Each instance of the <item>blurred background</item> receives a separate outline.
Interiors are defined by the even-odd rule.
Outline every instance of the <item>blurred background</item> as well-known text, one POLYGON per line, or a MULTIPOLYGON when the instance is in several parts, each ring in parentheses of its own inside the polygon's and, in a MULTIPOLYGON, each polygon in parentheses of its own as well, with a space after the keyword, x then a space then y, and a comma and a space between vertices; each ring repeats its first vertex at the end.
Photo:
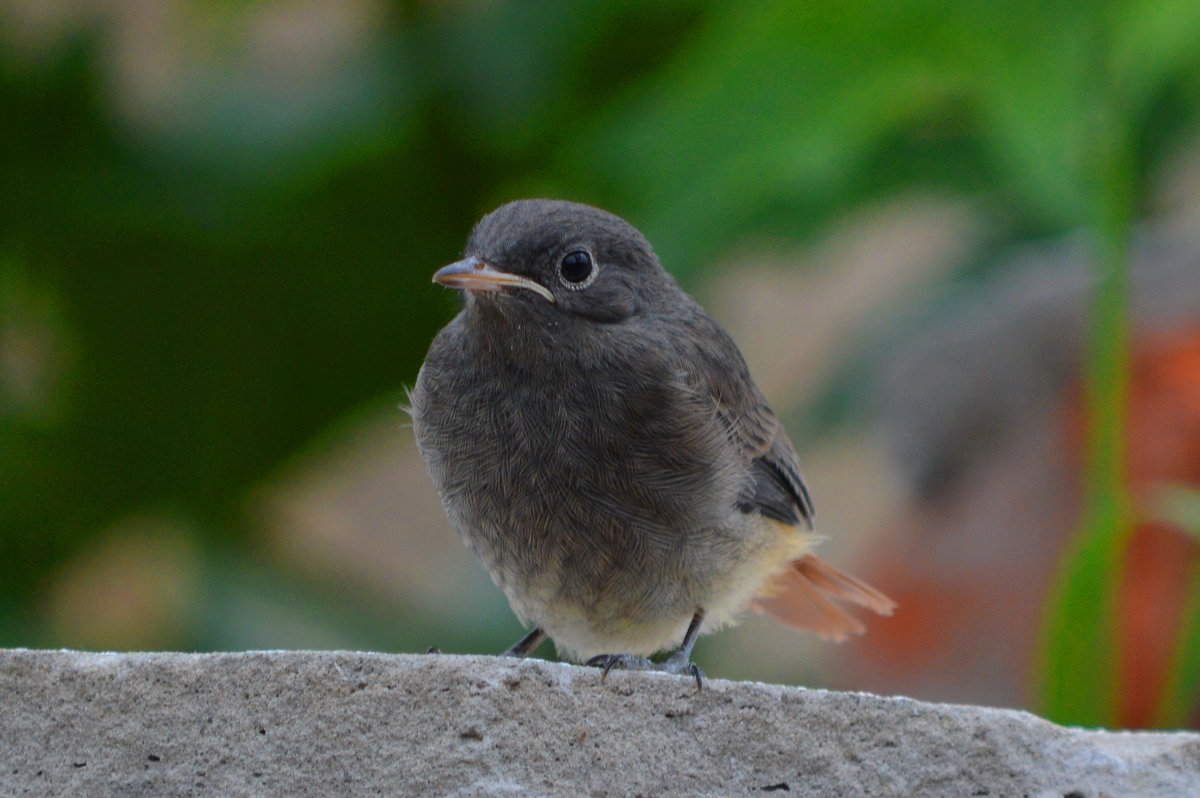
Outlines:
POLYGON ((697 0, 440 0, 0 0, 0 646, 112 649, 350 648, 395 651, 499 652, 523 633, 503 598, 448 526, 415 449, 401 404, 434 333, 455 314, 459 297, 430 283, 432 271, 456 257, 477 217, 511 198, 551 196, 603 205, 643 229, 670 270, 729 328, 795 441, 816 500, 824 555, 893 595, 901 609, 842 647, 808 640, 759 617, 699 643, 698 660, 712 677, 748 678, 1039 709, 1061 720, 1131 726, 1197 724, 1200 636, 1200 4, 1175 0, 1105 3, 895 1, 743 4, 697 0), (1108 530, 1117 559, 1088 571, 1090 459, 1097 433, 1089 398, 1107 393, 1125 423, 1119 462, 1126 509, 1108 530), (1128 328, 1093 324, 1098 285, 1107 285, 1128 328), (1110 626, 1112 645, 1066 653, 1095 617, 1110 626), (1072 714, 1055 691, 1074 691, 1106 714, 1072 714), (1087 376, 1097 361, 1114 367, 1098 392, 1087 376), (1079 674, 1045 688, 1052 671, 1079 674), (1088 681, 1101 662, 1109 681, 1088 681))

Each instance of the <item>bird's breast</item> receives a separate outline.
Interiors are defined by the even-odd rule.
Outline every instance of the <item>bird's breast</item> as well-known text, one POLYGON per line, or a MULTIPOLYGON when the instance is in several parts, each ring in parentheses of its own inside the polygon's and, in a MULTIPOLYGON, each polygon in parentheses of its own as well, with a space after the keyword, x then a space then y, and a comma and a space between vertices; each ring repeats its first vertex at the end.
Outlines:
POLYGON ((428 360, 413 397, 418 442, 451 520, 506 592, 551 592, 594 601, 650 579, 685 580, 704 571, 703 561, 717 548, 736 548, 736 535, 730 538, 736 495, 745 477, 743 466, 732 457, 709 400, 691 393, 668 369, 655 369, 649 364, 625 364, 620 368, 559 361, 534 370, 500 359, 453 365, 428 360))

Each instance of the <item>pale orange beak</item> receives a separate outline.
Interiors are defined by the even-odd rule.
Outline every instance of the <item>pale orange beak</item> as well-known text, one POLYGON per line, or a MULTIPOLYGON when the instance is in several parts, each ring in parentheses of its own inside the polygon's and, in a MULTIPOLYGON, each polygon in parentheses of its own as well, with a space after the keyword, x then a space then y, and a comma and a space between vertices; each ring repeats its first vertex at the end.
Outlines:
POLYGON ((452 288, 477 292, 497 292, 506 287, 522 288, 538 294, 552 304, 556 301, 554 295, 544 286, 528 278, 499 270, 482 259, 473 256, 450 264, 438 270, 433 276, 433 282, 452 288))

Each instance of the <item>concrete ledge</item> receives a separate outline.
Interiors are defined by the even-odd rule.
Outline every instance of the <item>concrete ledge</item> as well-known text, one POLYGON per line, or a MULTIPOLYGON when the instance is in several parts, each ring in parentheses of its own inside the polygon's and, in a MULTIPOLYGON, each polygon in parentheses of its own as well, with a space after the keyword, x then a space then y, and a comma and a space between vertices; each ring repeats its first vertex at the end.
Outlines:
POLYGON ((614 672, 604 685, 595 670, 538 661, 516 662, 488 657, 397 655, 338 652, 274 652, 196 655, 165 653, 105 654, 58 651, 0 650, 0 795, 67 795, 639 795, 1072 796, 1200 796, 1200 735, 1095 732, 1061 728, 1024 712, 921 703, 906 699, 709 680, 700 695, 687 680, 655 674, 614 672))

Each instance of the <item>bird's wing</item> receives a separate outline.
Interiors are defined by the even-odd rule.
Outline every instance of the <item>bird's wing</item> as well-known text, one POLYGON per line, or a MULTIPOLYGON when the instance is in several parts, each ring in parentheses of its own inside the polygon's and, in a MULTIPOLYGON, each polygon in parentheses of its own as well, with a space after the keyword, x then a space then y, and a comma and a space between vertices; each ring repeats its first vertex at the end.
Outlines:
POLYGON ((739 505, 742 510, 755 511, 775 520, 794 525, 804 522, 811 528, 814 511, 811 496, 800 472, 796 452, 778 419, 752 382, 731 402, 727 392, 716 398, 719 418, 730 437, 739 447, 750 468, 753 479, 752 489, 745 494, 739 505))
POLYGON ((731 441, 735 444, 751 471, 752 483, 740 499, 739 508, 745 511, 756 511, 772 519, 793 525, 803 522, 811 528, 814 511, 811 497, 800 471, 796 452, 780 422, 753 381, 743 358, 733 341, 722 328, 704 314, 691 320, 701 334, 688 339, 702 342, 689 360, 688 379, 695 389, 710 397, 715 404, 717 418, 731 441))
MULTIPOLYGON (((758 512, 786 530, 803 522, 811 529, 814 512, 811 497, 799 470, 797 454, 778 419, 755 384, 740 353, 726 332, 700 310, 689 322, 696 334, 685 336, 685 340, 703 342, 687 353, 689 379, 693 389, 712 399, 716 407, 716 417, 748 465, 752 477, 737 504, 744 512, 758 512)), ((865 631, 865 626, 836 602, 848 602, 864 606, 879 614, 890 615, 896 605, 886 595, 807 552, 763 586, 751 605, 796 628, 812 631, 836 642, 865 631)))

